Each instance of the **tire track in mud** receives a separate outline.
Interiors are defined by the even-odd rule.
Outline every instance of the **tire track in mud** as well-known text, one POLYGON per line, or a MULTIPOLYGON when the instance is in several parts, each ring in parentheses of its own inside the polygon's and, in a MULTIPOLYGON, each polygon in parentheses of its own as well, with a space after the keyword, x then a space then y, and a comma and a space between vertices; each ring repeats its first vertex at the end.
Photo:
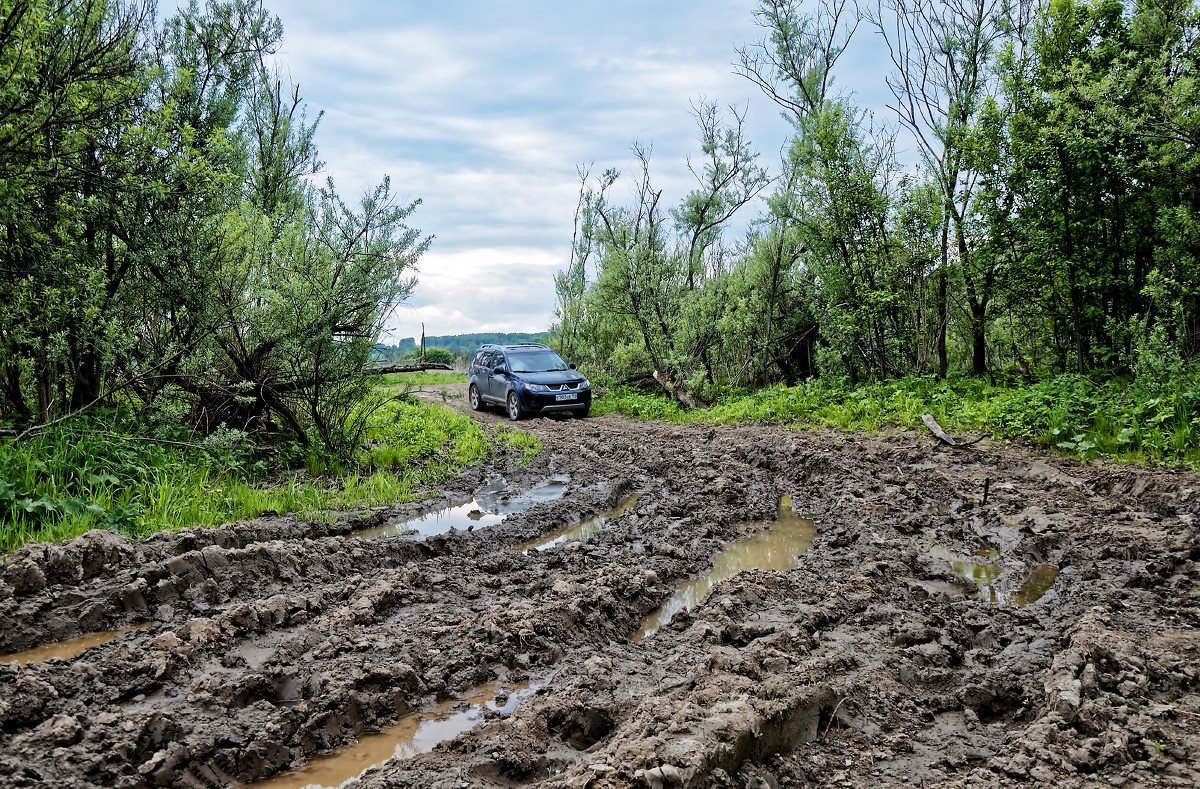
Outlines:
POLYGON ((13 786, 223 786, 265 778, 492 680, 554 679, 516 707, 424 754, 392 761, 363 775, 363 786, 727 786, 940 784, 1191 785, 1196 778, 1198 622, 1197 476, 1084 465, 991 445, 952 453, 911 434, 871 437, 759 427, 672 426, 606 418, 525 422, 547 445, 528 468, 506 453, 451 482, 442 501, 461 500, 498 472, 522 490, 555 473, 571 476, 567 498, 531 508, 489 529, 427 538, 345 539, 350 529, 428 510, 428 505, 349 515, 333 524, 303 524, 287 517, 132 541, 98 531, 63 546, 33 546, 7 558, 0 576, 0 652, 148 619, 154 624, 64 662, 0 666, 0 768, 13 786), (741 522, 770 519, 784 494, 818 523, 816 541, 791 572, 744 572, 716 586, 703 604, 638 643, 628 638, 678 584, 702 572, 741 522), (1049 563, 1061 572, 1044 597, 1024 607, 988 604, 928 543, 969 556, 982 538, 995 546, 1006 574, 1049 563), (613 506, 637 492, 637 502, 589 539, 523 555, 513 548, 613 506))

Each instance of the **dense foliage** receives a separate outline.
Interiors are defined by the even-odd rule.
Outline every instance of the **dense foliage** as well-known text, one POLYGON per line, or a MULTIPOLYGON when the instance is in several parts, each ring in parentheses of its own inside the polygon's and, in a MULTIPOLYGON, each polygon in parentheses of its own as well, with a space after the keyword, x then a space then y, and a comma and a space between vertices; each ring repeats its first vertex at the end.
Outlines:
POLYGON ((769 180, 747 140, 738 110, 695 105, 703 156, 690 162, 696 188, 670 208, 653 181, 648 153, 638 146, 631 204, 612 197, 619 173, 583 171, 571 263, 558 275, 558 340, 564 353, 621 379, 654 377, 680 402, 715 399, 728 390, 823 377, 831 387, 917 376, 1002 375, 1028 382, 1047 379, 1048 392, 1063 394, 1061 373, 1130 375, 1150 386, 1178 377, 1196 353, 1200 302, 1200 115, 1200 9, 1193 0, 943 0, 878 0, 873 5, 839 0, 761 0, 755 15, 765 38, 738 51, 738 70, 776 102, 794 129, 778 171, 769 180), (854 36, 875 35, 888 62, 879 74, 894 99, 888 112, 873 116, 835 87, 840 57, 854 36), (721 238, 735 212, 762 192, 768 206, 742 244, 721 238), (920 153, 916 166, 898 160, 900 146, 920 153))
POLYGON ((297 88, 285 84, 272 64, 281 40, 281 25, 255 0, 192 1, 159 24, 151 0, 4 1, 0 6, 0 310, 0 420, 36 431, 97 407, 118 405, 159 423, 185 423, 200 437, 223 429, 285 435, 292 441, 346 457, 359 445, 369 411, 360 408, 371 384, 361 375, 390 307, 405 299, 414 286, 413 268, 429 241, 405 223, 418 203, 398 203, 386 179, 353 204, 342 200, 330 180, 318 186, 312 178, 321 169, 314 140, 317 118, 308 118, 297 88))

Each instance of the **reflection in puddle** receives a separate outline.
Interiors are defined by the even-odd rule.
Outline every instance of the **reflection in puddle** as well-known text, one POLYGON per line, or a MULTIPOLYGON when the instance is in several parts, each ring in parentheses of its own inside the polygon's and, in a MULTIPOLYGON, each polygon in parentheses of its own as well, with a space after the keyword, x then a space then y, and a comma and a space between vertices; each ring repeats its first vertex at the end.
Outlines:
POLYGON ((639 642, 670 622, 680 610, 690 610, 699 605, 714 585, 742 571, 751 569, 783 571, 795 568, 798 564, 798 556, 808 551, 816 534, 816 523, 793 512, 790 496, 783 496, 780 501, 777 520, 768 527, 727 545, 714 557, 712 569, 706 574, 683 583, 665 603, 645 619, 641 627, 631 638, 639 642))
POLYGON ((1040 599, 1054 584, 1059 574, 1059 569, 1052 565, 1037 565, 1031 569, 1029 575, 1012 596, 1012 602, 1018 606, 1028 605, 1040 599))
POLYGON ((25 665, 43 662, 56 658, 70 660, 90 648, 102 645, 122 635, 149 627, 151 623, 145 623, 115 630, 88 633, 77 637, 12 654, 0 656, 0 664, 16 661, 19 665, 25 665))
POLYGON ((553 532, 546 537, 520 544, 515 548, 522 553, 527 553, 529 549, 544 550, 572 541, 587 542, 610 521, 624 514, 635 506, 641 494, 634 493, 619 502, 616 506, 582 522, 565 527, 553 532))
POLYGON ((392 758, 407 758, 431 751, 437 745, 470 730, 485 720, 485 710, 507 715, 512 713, 520 703, 547 683, 543 681, 515 685, 507 690, 507 697, 500 697, 502 686, 497 681, 477 687, 465 698, 448 700, 425 712, 412 713, 378 734, 366 736, 335 753, 314 758, 303 768, 252 784, 257 789, 299 789, 312 786, 334 787, 358 776, 366 769, 380 765, 392 758))
POLYGON ((426 537, 445 533, 453 528, 459 530, 487 528, 498 524, 510 514, 526 511, 536 504, 561 499, 565 493, 569 478, 553 478, 526 492, 513 493, 504 479, 493 481, 476 493, 473 500, 465 504, 443 508, 412 519, 400 520, 379 526, 352 532, 349 536, 357 538, 372 538, 402 535, 414 530, 420 536, 426 537))
POLYGON ((1052 588, 1059 574, 1059 569, 1051 564, 1036 565, 1031 568, 1022 583, 1014 587, 1013 579, 998 563, 1000 551, 982 539, 975 558, 968 559, 958 556, 942 545, 932 545, 927 552, 931 557, 947 561, 956 574, 971 581, 979 588, 979 599, 989 604, 1021 607, 1035 602, 1052 588))

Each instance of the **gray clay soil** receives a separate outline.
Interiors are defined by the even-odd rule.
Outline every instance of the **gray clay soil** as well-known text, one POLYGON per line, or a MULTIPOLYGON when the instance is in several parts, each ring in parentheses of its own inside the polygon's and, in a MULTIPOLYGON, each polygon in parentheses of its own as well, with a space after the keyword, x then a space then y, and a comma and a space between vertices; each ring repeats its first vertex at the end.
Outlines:
POLYGON ((363 787, 884 786, 1194 786, 1200 784, 1200 475, 1084 464, 985 442, 964 450, 939 449, 926 434, 867 436, 755 426, 675 426, 609 417, 529 421, 521 426, 545 440, 545 450, 526 468, 505 452, 454 479, 438 500, 404 508, 346 514, 330 525, 279 517, 134 541, 96 531, 65 544, 28 546, 0 564, 0 655, 90 632, 150 622, 70 660, 0 665, 0 781, 4 786, 197 787, 243 785, 295 768, 418 711, 492 681, 539 683, 519 705, 418 756, 392 760, 357 779, 363 787), (740 537, 737 524, 773 518, 782 495, 817 522, 817 537, 794 571, 747 571, 717 585, 701 605, 642 641, 629 638, 679 583, 705 571, 722 545, 740 537), (499 475, 519 492, 552 477, 571 479, 565 497, 510 516, 498 526, 431 537, 346 538, 349 532, 464 499, 499 475), (1059 573, 1042 595, 992 602, 945 557, 973 555, 982 542, 994 550, 988 561, 1016 580, 1047 564, 1059 573), (638 502, 588 540, 522 554, 513 547, 610 507, 637 491, 638 502))

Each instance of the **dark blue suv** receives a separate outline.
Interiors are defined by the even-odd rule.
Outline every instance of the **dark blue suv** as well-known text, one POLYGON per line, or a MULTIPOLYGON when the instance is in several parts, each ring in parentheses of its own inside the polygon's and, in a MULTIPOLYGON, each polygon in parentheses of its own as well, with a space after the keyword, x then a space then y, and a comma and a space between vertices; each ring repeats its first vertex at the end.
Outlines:
POLYGON ((469 366, 469 401, 473 410, 481 410, 488 404, 504 405, 511 420, 520 420, 524 415, 570 411, 581 417, 588 415, 591 401, 591 389, 589 381, 575 369, 575 365, 566 363, 557 353, 544 344, 530 343, 510 345, 482 345, 469 366))

